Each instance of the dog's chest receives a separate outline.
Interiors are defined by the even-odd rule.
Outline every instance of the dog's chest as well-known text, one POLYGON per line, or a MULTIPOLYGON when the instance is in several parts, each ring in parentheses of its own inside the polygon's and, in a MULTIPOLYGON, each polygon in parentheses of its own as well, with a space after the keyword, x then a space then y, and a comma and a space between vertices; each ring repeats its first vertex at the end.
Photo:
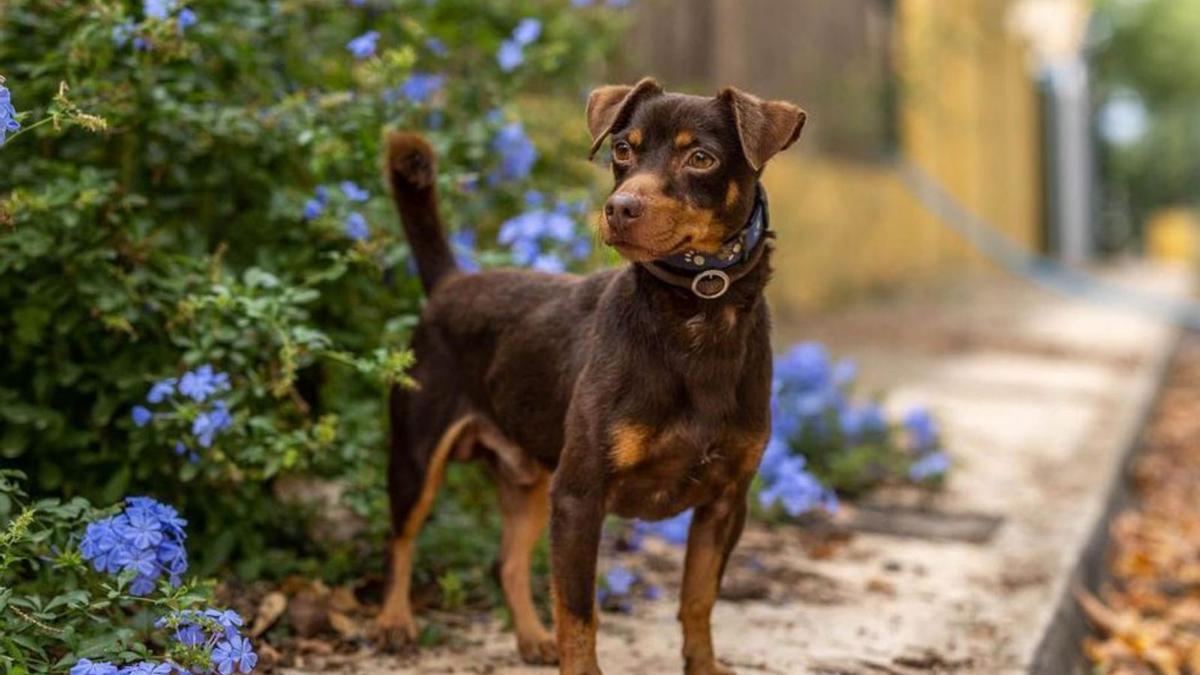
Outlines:
POLYGON ((617 423, 612 430, 609 461, 614 470, 608 493, 608 509, 619 516, 652 519, 668 517, 688 508, 710 501, 732 484, 753 474, 757 469, 769 432, 765 429, 714 429, 694 423, 679 422, 665 425, 657 429, 630 423, 617 423))

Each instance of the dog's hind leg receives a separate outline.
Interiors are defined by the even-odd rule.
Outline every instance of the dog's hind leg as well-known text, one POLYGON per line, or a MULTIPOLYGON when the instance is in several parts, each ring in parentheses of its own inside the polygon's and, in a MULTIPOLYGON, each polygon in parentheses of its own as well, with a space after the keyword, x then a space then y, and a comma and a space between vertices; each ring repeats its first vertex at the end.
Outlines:
POLYGON ((411 402, 409 392, 397 389, 392 392, 391 406, 392 422, 392 448, 388 479, 391 502, 393 532, 388 551, 389 581, 383 607, 375 623, 374 635, 388 647, 398 647, 414 643, 418 634, 410 603, 411 578, 416 539, 429 513, 445 473, 446 466, 464 431, 470 427, 472 418, 463 417, 446 426, 439 435, 423 436, 410 427, 412 420, 408 406, 411 402))
POLYGON ((553 664, 558 662, 555 638, 541 623, 533 602, 530 576, 533 551, 545 528, 549 518, 549 473, 542 470, 533 483, 525 486, 500 470, 498 484, 503 526, 500 561, 500 577, 507 604, 513 619, 519 653, 525 662, 533 664, 553 664))

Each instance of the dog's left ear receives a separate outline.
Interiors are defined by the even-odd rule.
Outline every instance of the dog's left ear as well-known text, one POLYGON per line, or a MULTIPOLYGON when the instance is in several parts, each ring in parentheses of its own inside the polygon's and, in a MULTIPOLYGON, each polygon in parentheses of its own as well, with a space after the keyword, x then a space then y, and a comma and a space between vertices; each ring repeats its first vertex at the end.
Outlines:
POLYGON ((806 113, 796 105, 785 101, 765 101, 730 86, 717 96, 732 109, 744 155, 747 161, 755 171, 760 170, 770 158, 791 146, 799 137, 807 117, 806 113))
POLYGON ((613 85, 599 87, 590 94, 587 106, 587 125, 593 141, 588 156, 589 161, 593 158, 605 139, 620 122, 631 115, 637 103, 648 97, 664 93, 663 89, 657 81, 647 76, 633 86, 613 85))

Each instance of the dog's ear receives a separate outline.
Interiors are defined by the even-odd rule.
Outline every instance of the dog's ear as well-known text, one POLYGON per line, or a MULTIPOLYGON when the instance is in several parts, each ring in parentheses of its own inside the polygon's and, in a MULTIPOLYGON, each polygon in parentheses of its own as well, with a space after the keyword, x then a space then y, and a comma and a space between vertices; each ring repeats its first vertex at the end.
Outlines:
POLYGON ((599 87, 590 94, 587 106, 587 122, 589 131, 592 137, 592 145, 587 159, 592 159, 610 132, 631 115, 639 102, 656 95, 662 94, 663 90, 660 84, 652 78, 646 77, 633 86, 613 85, 599 87))
POLYGON ((771 157, 791 146, 799 137, 807 117, 806 113, 796 105, 785 101, 765 101, 730 86, 720 93, 719 98, 730 106, 734 116, 739 138, 746 160, 755 171, 760 170, 771 157))

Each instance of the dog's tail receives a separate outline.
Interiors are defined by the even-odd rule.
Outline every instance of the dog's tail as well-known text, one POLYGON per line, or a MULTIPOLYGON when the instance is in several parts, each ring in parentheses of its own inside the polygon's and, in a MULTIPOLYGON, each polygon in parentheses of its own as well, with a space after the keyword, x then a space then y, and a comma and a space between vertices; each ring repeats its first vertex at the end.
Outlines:
POLYGON ((424 289, 428 295, 441 279, 458 270, 455 258, 447 240, 437 204, 435 161, 434 152, 428 141, 418 134, 393 131, 387 137, 386 176, 424 289))

